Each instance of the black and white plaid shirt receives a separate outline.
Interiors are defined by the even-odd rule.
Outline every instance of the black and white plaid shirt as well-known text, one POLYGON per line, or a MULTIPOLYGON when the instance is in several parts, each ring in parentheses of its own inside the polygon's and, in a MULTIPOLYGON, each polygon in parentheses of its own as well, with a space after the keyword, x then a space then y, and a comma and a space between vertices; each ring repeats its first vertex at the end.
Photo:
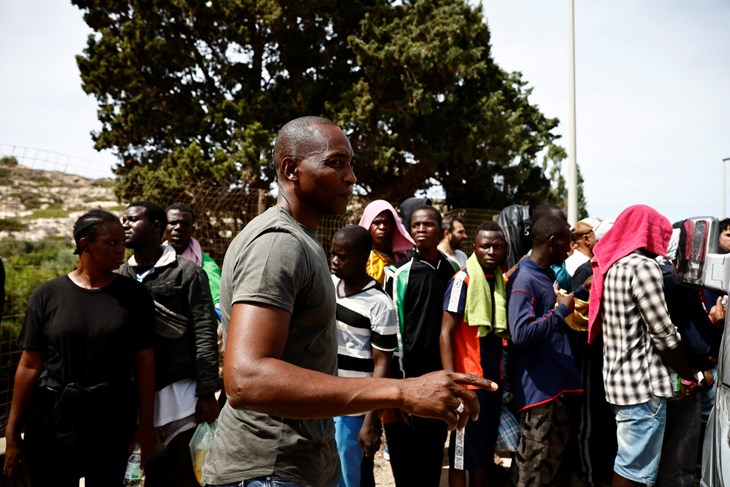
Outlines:
POLYGON ((607 401, 616 405, 631 405, 646 402, 653 396, 672 397, 673 391, 669 370, 657 352, 676 348, 680 341, 680 336, 669 315, 663 291, 663 280, 660 268, 654 260, 636 252, 617 261, 609 270, 605 278, 602 298, 604 354, 603 375, 607 401))

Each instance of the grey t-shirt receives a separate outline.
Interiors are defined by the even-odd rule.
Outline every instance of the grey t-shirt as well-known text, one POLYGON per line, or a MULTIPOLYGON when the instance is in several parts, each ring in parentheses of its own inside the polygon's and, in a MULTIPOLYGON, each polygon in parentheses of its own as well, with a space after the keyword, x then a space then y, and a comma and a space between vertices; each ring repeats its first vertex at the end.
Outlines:
MULTIPOLYGON (((337 373, 336 301, 326 256, 314 234, 299 223, 284 209, 275 206, 250 222, 231 244, 223 262, 220 301, 224 330, 228 329, 232 304, 244 302, 273 305, 291 312, 289 334, 281 359, 297 366, 333 375, 337 373)), ((219 426, 214 436, 204 469, 203 482, 214 484, 229 483, 269 475, 281 476, 303 485, 319 486, 335 486, 339 480, 340 472, 332 420, 300 420, 286 419, 250 410, 235 410, 227 403, 219 416, 219 426)), ((255 326, 266 326, 265 322, 255 326)))

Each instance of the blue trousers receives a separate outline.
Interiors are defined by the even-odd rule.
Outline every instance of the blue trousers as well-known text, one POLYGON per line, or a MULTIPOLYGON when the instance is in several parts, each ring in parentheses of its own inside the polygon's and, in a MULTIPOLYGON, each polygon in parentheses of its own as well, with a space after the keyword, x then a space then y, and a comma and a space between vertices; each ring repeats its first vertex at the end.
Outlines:
POLYGON ((335 430, 335 439, 340 460, 342 476, 338 487, 360 487, 361 481, 361 467, 364 455, 364 450, 359 444, 358 439, 358 435, 364 420, 364 415, 358 416, 339 416, 334 418, 335 430))

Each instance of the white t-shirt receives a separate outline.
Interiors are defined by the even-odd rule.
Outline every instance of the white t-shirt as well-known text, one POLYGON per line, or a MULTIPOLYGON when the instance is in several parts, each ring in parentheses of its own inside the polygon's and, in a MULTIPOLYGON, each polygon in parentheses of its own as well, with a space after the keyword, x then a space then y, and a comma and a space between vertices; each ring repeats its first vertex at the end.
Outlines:
POLYGON ((456 255, 449 255, 444 253, 447 259, 458 264, 459 268, 463 268, 466 264, 468 257, 466 253, 461 250, 457 249, 454 251, 456 255))
POLYGON ((577 248, 570 257, 565 260, 565 268, 568 273, 572 278, 578 267, 587 262, 591 259, 577 248))
POLYGON ((155 399, 154 424, 155 427, 163 426, 171 422, 182 419, 195 413, 197 398, 195 394, 196 386, 196 381, 193 379, 185 379, 171 384, 156 392, 155 399))

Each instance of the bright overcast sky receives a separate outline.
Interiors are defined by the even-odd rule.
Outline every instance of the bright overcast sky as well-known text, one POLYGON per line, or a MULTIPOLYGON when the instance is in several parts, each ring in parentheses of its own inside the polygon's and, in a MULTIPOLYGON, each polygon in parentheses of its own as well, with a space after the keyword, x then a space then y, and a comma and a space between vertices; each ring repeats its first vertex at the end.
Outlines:
MULTIPOLYGON (((723 0, 692 2, 681 0, 575 1, 577 140, 577 159, 582 171, 589 215, 601 218, 615 216, 628 205, 643 203, 654 207, 673 221, 689 216, 709 215, 722 217, 723 170, 722 159, 730 157, 730 2, 723 0)), ((492 55, 503 69, 521 72, 534 90, 531 99, 546 115, 559 118, 563 146, 567 148, 569 99, 569 0, 485 0, 484 10, 492 35, 492 55)))
MULTIPOLYGON (((610 2, 576 2, 577 159, 582 171, 589 213, 600 218, 615 216, 626 206, 642 202, 655 207, 673 221, 690 215, 722 215, 723 174, 722 159, 730 156, 730 2, 723 0, 691 2, 684 0, 614 0, 610 2)), ((89 133, 98 128, 95 100, 83 93, 74 57, 82 51, 88 31, 79 10, 64 0, 0 0, 0 154, 6 154, 15 146, 16 153, 29 159, 47 159, 85 168, 81 173, 94 176, 111 175, 112 156, 95 152, 89 133), (26 152, 21 146, 41 150, 26 152), (89 160, 98 162, 91 171, 89 160)), ((485 16, 492 32, 492 55, 505 70, 521 72, 533 91, 531 99, 547 116, 559 118, 563 145, 567 147, 569 0, 484 0, 485 16)))

